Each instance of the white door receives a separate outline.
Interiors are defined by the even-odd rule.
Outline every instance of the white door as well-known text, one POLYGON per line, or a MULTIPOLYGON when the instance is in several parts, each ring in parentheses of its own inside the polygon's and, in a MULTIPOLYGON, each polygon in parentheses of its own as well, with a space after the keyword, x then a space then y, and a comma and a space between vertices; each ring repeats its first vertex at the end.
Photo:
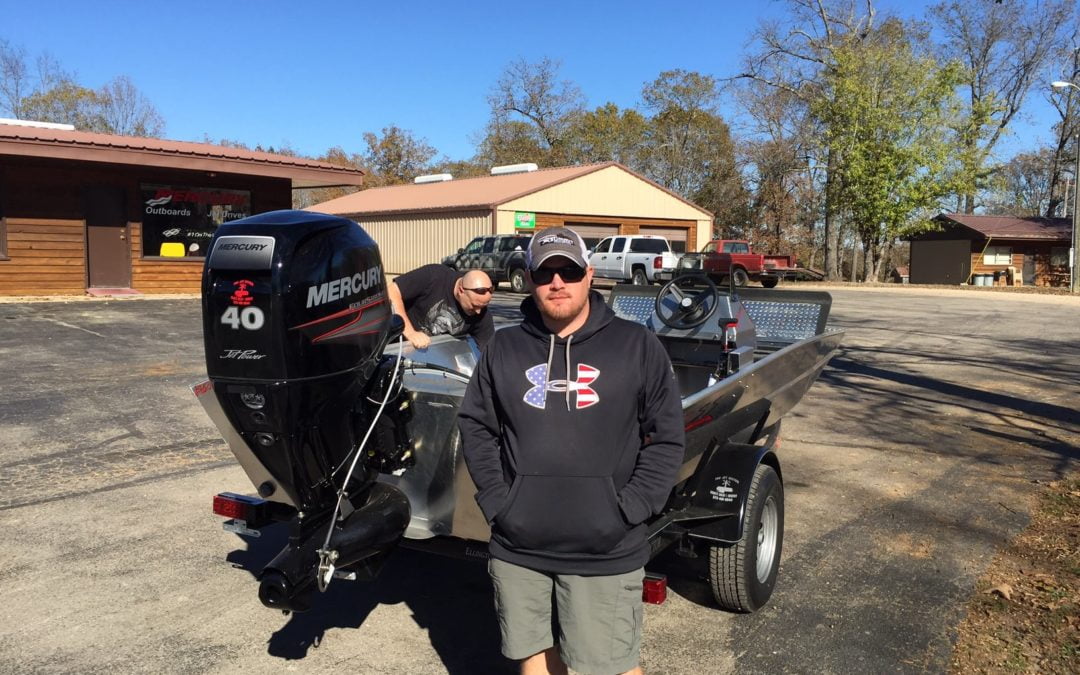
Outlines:
POLYGON ((611 238, 605 238, 598 243, 593 249, 589 259, 589 263, 594 269, 594 276, 599 277, 604 277, 603 265, 606 264, 606 259, 609 254, 612 240, 611 238))
POLYGON ((612 244, 610 252, 606 253, 602 261, 604 272, 603 276, 609 278, 623 278, 623 270, 627 253, 627 237, 621 236, 612 238, 612 244))

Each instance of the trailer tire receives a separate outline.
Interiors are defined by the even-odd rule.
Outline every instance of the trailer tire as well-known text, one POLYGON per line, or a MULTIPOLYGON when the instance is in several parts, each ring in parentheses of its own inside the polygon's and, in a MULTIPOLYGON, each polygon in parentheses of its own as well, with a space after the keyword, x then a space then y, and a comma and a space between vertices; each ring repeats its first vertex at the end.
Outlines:
POLYGON ((773 288, 777 286, 779 282, 779 278, 765 278, 760 281, 762 287, 769 289, 773 288))
POLYGON ((632 271, 632 277, 631 282, 635 285, 649 285, 649 281, 644 269, 640 267, 634 267, 632 271))
POLYGON ((516 293, 524 293, 526 290, 526 280, 524 268, 516 268, 510 272, 509 279, 511 290, 516 293))
POLYGON ((712 546, 709 553, 709 577, 714 597, 722 609, 744 613, 755 612, 768 602, 776 583, 782 547, 784 514, 783 487, 774 469, 766 464, 759 464, 754 472, 743 516, 742 536, 736 544, 712 546))
POLYGON ((737 268, 732 273, 735 286, 741 288, 746 286, 749 282, 749 276, 745 269, 737 268))

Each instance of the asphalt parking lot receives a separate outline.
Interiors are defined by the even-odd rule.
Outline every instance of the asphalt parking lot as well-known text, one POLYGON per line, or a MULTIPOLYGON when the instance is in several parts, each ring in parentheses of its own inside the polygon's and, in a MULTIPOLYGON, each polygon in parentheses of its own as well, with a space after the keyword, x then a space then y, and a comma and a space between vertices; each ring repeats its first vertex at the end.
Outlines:
MULTIPOLYGON (((209 507, 213 493, 252 489, 187 387, 205 376, 198 299, 140 299, 119 301, 0 303, 0 586, 0 662, 8 672, 237 672, 482 673, 515 671, 501 657, 484 566, 400 550, 376 583, 336 582, 315 611, 288 617, 260 606, 252 576, 282 543, 280 531, 249 541, 224 531, 209 507)), ((1071 297, 896 288, 835 289, 831 324, 848 330, 842 352, 784 423, 783 450, 787 520, 780 582, 769 606, 753 616, 716 611, 697 563, 665 555, 652 564, 672 580, 666 604, 647 607, 643 656, 647 673, 941 672, 947 667, 953 632, 976 580, 1000 545, 1024 527, 1038 486, 1080 466, 1080 301, 1071 297)), ((496 315, 510 320, 520 297, 500 292, 496 315)))

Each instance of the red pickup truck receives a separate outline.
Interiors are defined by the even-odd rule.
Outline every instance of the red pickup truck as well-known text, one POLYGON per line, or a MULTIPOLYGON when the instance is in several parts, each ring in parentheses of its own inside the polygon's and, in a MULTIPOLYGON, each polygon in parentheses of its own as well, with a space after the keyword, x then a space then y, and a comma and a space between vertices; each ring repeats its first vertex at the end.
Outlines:
POLYGON ((794 278, 798 273, 794 255, 765 255, 751 252, 749 241, 742 240, 711 240, 700 252, 683 254, 678 263, 674 275, 693 270, 700 270, 716 280, 726 279, 728 275, 732 275, 735 285, 741 287, 746 285, 751 280, 760 282, 765 288, 774 288, 782 278, 794 278))

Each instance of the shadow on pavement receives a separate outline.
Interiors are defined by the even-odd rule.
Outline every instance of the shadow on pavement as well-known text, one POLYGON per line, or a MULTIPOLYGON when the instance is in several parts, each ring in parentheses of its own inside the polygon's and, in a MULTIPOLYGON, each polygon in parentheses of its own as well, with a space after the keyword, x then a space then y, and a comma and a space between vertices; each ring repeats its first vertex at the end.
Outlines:
POLYGON ((858 418, 847 420, 854 424, 874 424, 874 437, 900 445, 914 444, 928 451, 956 456, 961 454, 978 455, 981 461, 1000 461, 1003 456, 985 455, 985 447, 971 442, 976 435, 1005 448, 1032 447, 1048 453, 1055 458, 1054 473, 1061 478, 1080 457, 1080 449, 1073 440, 1080 434, 1080 413, 1075 408, 1035 399, 1026 392, 1011 393, 1006 387, 992 388, 983 381, 961 384, 894 367, 863 362, 858 349, 849 349, 834 359, 821 375, 820 382, 844 397, 857 397, 864 403, 858 418), (992 415, 997 422, 993 425, 979 415, 992 415), (959 409, 962 414, 945 414, 959 409))
POLYGON ((830 362, 831 370, 848 372, 929 390, 959 399, 1013 410, 1050 421, 1074 424, 1080 423, 1080 413, 1076 409, 1018 397, 1007 394, 984 390, 911 373, 904 373, 894 369, 880 367, 861 362, 839 355, 830 362))
MULTIPOLYGON (((268 638, 268 654, 286 660, 305 659, 309 649, 318 647, 328 630, 334 628, 360 628, 378 605, 407 604, 418 627, 426 630, 432 645, 449 673, 517 673, 517 666, 501 655, 499 634, 490 579, 484 565, 476 561, 455 559, 398 548, 391 554, 377 579, 371 582, 335 580, 325 594, 316 594, 312 610, 291 614, 287 623, 268 638)), ((241 537, 249 548, 235 550, 226 557, 229 563, 256 576, 287 542, 288 527, 280 524, 263 529, 260 538, 241 537)), ((337 632, 334 640, 361 640, 360 636, 337 632)), ((252 583, 251 593, 257 593, 256 585, 252 583)))

